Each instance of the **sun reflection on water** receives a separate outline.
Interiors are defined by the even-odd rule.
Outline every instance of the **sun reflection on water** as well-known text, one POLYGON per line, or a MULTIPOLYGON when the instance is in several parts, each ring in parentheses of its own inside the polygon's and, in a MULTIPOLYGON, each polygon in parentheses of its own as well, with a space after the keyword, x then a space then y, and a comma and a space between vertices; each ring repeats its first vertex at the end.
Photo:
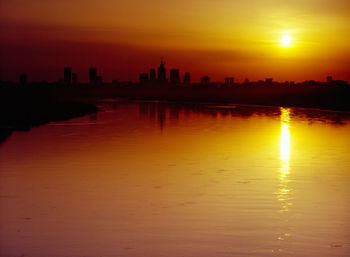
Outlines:
POLYGON ((288 207, 292 205, 291 201, 291 191, 288 185, 288 178, 290 171, 290 152, 291 146, 290 123, 290 109, 286 108, 281 108, 281 121, 280 144, 280 159, 279 182, 280 180, 279 189, 277 195, 279 201, 281 202, 282 206, 280 210, 281 213, 290 211, 288 207))
POLYGON ((280 159, 283 167, 283 171, 288 172, 289 170, 290 150, 290 110, 286 108, 281 108, 281 126, 280 147, 280 159))
MULTIPOLYGON (((283 214, 287 214, 290 210, 290 206, 292 206, 292 190, 289 184, 290 166, 291 145, 290 122, 290 108, 281 108, 281 114, 280 118, 281 120, 280 143, 280 166, 278 175, 279 183, 278 190, 276 194, 277 198, 281 205, 279 211, 279 213, 283 214)), ((285 240, 286 238, 291 236, 291 233, 285 231, 279 235, 277 239, 280 240, 285 240)))

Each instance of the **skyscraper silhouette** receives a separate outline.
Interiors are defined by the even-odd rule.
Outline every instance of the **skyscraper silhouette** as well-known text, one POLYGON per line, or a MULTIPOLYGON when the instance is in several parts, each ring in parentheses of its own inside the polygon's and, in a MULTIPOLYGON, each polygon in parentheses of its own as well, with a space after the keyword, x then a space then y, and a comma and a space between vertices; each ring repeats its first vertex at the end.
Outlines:
POLYGON ((156 70, 152 68, 150 70, 150 74, 149 79, 152 83, 153 82, 156 80, 156 70))
POLYGON ((90 67, 89 72, 89 79, 90 83, 96 83, 97 79, 97 68, 93 67, 90 67))
POLYGON ((163 59, 161 59, 161 62, 159 67, 158 68, 158 81, 164 82, 165 80, 166 82, 166 71, 163 61, 163 59))
POLYGON ((180 74, 179 69, 171 69, 170 72, 170 83, 179 84, 181 80, 180 78, 180 74))
POLYGON ((69 67, 65 67, 64 70, 64 83, 67 84, 71 84, 71 68, 69 67))

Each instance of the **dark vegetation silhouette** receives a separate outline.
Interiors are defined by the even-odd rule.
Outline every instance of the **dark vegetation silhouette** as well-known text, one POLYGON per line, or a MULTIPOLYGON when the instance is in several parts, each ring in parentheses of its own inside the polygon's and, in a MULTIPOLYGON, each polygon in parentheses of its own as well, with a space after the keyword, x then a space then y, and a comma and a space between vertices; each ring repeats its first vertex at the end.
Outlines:
POLYGON ((76 99, 66 98, 62 95, 56 93, 53 87, 46 85, 0 85, 0 142, 4 140, 15 130, 21 130, 26 131, 33 127, 52 121, 65 120, 91 113, 97 112, 97 107, 93 104, 76 99))

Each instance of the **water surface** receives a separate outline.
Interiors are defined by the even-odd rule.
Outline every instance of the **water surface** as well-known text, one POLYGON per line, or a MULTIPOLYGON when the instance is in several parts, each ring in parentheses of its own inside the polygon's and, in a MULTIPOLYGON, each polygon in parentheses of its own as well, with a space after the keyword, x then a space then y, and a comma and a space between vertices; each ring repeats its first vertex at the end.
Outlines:
POLYGON ((16 132, 0 145, 0 256, 56 257, 67 256, 127 256, 146 257, 163 256, 170 257, 257 256, 319 256, 333 257, 350 256, 350 124, 347 116, 340 113, 288 108, 241 106, 186 105, 151 102, 131 103, 112 102, 100 104, 102 111, 94 115, 35 127, 28 132, 16 132))

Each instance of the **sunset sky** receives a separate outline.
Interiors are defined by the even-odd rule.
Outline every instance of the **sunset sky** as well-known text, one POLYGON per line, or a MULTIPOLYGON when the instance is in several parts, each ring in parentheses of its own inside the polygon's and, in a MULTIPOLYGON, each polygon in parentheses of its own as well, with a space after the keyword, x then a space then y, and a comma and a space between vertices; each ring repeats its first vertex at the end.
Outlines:
POLYGON ((0 80, 17 80, 19 73, 26 72, 30 80, 44 80, 53 81, 63 76, 63 66, 71 66, 81 82, 87 81, 89 65, 97 66, 105 82, 113 79, 138 81, 139 72, 148 72, 150 67, 157 67, 163 55, 167 69, 179 68, 181 73, 190 72, 194 81, 198 81, 200 76, 208 75, 215 81, 223 81, 225 76, 233 76, 240 82, 247 76, 251 81, 271 77, 281 81, 290 80, 299 81, 311 79, 324 80, 327 75, 331 75, 336 79, 350 80, 350 0, 344 0, 210 0, 179 0, 175 1, 161 0, 131 0, 127 1, 105 0, 0 0, 0 80))

